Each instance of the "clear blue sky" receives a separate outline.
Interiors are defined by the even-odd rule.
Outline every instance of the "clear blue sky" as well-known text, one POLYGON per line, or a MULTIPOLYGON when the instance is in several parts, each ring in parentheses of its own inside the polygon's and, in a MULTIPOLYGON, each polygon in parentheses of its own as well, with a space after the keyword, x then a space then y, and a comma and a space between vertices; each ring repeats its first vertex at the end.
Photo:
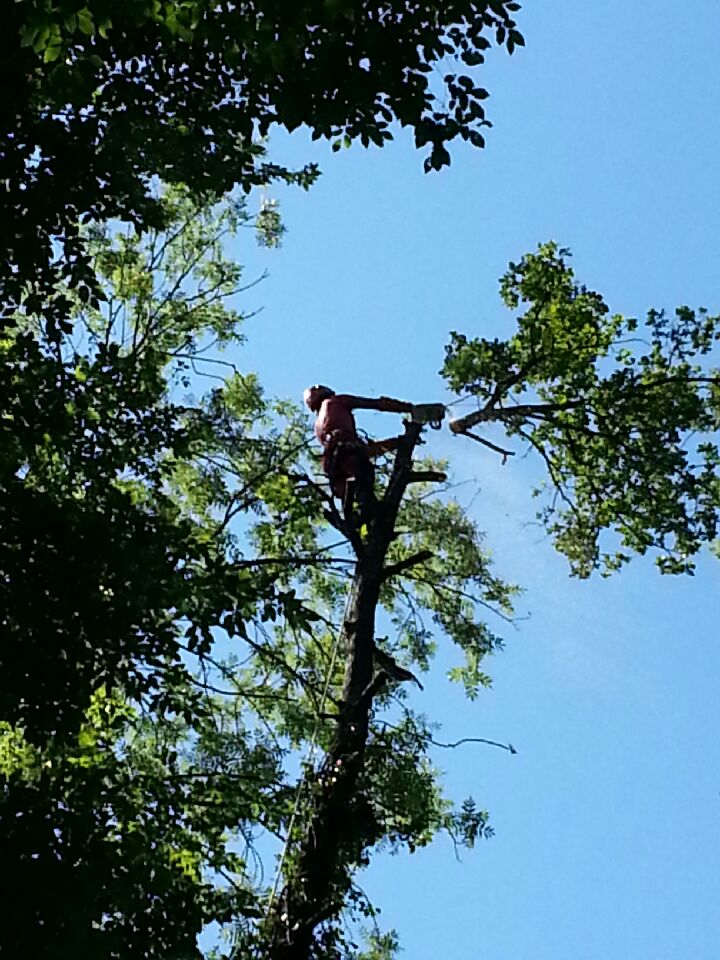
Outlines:
MULTIPOLYGON (((243 307, 264 309, 247 327, 249 342, 238 358, 245 369, 257 369, 269 392, 298 398, 306 384, 320 381, 351 392, 385 393, 419 401, 444 399, 438 370, 451 328, 481 335, 510 333, 512 321, 497 297, 497 281, 508 262, 550 238, 572 248, 578 279, 603 292, 613 310, 630 314, 686 303, 720 310, 720 5, 717 1, 535 0, 518 17, 528 45, 511 58, 496 52, 485 72, 492 121, 485 151, 458 148, 451 169, 426 177, 409 140, 402 138, 382 151, 356 148, 336 154, 302 137, 274 137, 270 149, 292 162, 317 159, 325 174, 309 194, 277 190, 288 232, 282 251, 267 253, 238 246, 237 255, 253 272, 267 265, 271 278, 244 296, 243 307)), ((472 793, 490 811, 497 835, 456 864, 449 841, 412 856, 379 857, 360 882, 383 906, 383 923, 397 928, 408 958, 479 957, 489 960, 718 960, 720 956, 720 652, 717 561, 705 559, 694 579, 664 579, 641 560, 611 581, 576 582, 537 527, 528 491, 540 468, 529 459, 502 466, 488 451, 447 433, 432 436, 432 452, 451 457, 460 500, 476 498, 471 511, 486 532, 500 572, 527 588, 519 609, 531 617, 507 632, 507 650, 487 664, 496 685, 470 705, 437 671, 413 702, 443 724, 444 739, 476 735, 514 743, 518 756, 474 745, 436 757, 456 798, 472 793)), ((392 429, 394 420, 365 420, 370 431, 392 429)))

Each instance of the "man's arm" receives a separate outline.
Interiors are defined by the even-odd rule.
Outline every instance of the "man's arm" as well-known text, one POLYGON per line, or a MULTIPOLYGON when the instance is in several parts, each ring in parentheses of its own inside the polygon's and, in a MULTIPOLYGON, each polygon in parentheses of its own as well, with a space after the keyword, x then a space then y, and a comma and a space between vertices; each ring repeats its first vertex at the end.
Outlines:
POLYGON ((386 397, 381 397, 376 399, 360 397, 349 395, 341 395, 336 397, 350 409, 369 409, 383 412, 402 413, 410 414, 414 421, 423 425, 430 424, 435 428, 439 428, 445 416, 446 411, 444 405, 440 403, 427 403, 417 405, 386 397))
POLYGON ((413 405, 409 403, 387 397, 371 398, 360 397, 351 395, 336 395, 336 399, 341 401, 350 409, 366 409, 384 412, 413 414, 413 405))

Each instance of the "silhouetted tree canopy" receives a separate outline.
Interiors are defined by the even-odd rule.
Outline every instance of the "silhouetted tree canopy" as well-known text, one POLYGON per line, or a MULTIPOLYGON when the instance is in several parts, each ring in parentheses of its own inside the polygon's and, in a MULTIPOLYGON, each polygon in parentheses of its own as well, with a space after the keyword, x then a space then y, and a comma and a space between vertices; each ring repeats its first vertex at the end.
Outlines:
POLYGON ((506 0, 417 3, 405 1, 328 0, 227 2, 212 0, 87 0, 65 0, 49 5, 43 0, 20 0, 6 5, 0 39, 0 219, 1 229, 0 294, 5 322, 19 305, 59 327, 67 323, 67 301, 57 282, 68 281, 89 301, 99 294, 78 225, 120 219, 143 229, 162 226, 163 209, 153 196, 153 179, 188 185, 194 192, 218 198, 237 184, 245 188, 277 179, 309 186, 317 173, 312 165, 294 172, 266 158, 259 142, 275 124, 291 131, 304 124, 315 137, 382 146, 395 123, 412 128, 417 146, 427 149, 426 168, 438 169, 450 162, 446 144, 458 136, 482 147, 486 92, 468 70, 481 64, 492 41, 511 50, 523 41, 512 16, 520 5, 506 0))

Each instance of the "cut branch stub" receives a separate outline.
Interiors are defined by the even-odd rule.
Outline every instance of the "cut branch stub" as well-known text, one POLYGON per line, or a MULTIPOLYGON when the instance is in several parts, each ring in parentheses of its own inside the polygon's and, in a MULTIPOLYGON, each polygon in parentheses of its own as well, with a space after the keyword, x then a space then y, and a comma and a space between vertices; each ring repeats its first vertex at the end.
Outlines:
POLYGON ((445 473, 438 471, 427 470, 425 471, 414 471, 410 474, 408 482, 410 483, 423 482, 437 482, 441 483, 447 481, 447 476, 445 473))

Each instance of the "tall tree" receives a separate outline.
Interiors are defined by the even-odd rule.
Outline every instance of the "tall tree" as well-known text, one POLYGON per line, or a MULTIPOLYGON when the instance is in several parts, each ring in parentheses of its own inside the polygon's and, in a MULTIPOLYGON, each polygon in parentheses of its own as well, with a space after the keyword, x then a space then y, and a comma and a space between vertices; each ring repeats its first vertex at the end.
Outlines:
POLYGON ((426 167, 438 169, 451 161, 446 144, 458 136, 482 147, 486 91, 471 74, 493 41, 511 51, 523 41, 512 16, 520 7, 510 0, 414 3, 407 0, 306 0, 290 3, 267 0, 237 3, 206 0, 130 0, 119 5, 105 0, 19 0, 6 7, 0 44, 0 77, 5 94, 0 109, 0 216, 3 255, 0 264, 0 295, 5 323, 19 306, 57 325, 67 324, 69 301, 57 281, 68 281, 88 300, 99 295, 79 224, 119 219, 141 227, 161 227, 163 212, 152 193, 153 178, 188 184, 195 193, 218 197, 238 183, 245 188, 277 178, 307 186, 317 173, 312 165, 296 172, 267 161, 258 141, 276 124, 291 131, 304 124, 315 138, 330 138, 336 146, 357 140, 382 146, 391 136, 394 122, 412 129, 417 147, 429 147, 426 167), (454 61, 436 87, 429 78, 449 57, 454 61))
MULTIPOLYGON (((472 698, 487 680, 482 659, 501 643, 483 615, 510 617, 515 589, 494 575, 476 527, 449 498, 433 496, 445 465, 415 458, 419 426, 409 423, 399 451, 379 473, 379 510, 360 528, 341 515, 316 472, 303 415, 291 404, 268 404, 253 377, 235 371, 198 400, 186 394, 229 368, 214 346, 237 341, 239 317, 226 302, 243 281, 238 267, 222 255, 223 236, 249 221, 241 201, 210 211, 180 187, 161 195, 166 232, 88 230, 87 242, 106 297, 97 308, 66 285, 75 333, 56 338, 22 314, 2 342, 2 486, 0 756, 3 879, 19 905, 3 926, 3 946, 13 954, 56 957, 198 956, 197 934, 214 920, 229 933, 232 957, 357 957, 360 928, 369 925, 369 957, 388 957, 397 945, 393 933, 380 931, 355 877, 382 845, 418 848, 442 830, 467 845, 488 831, 486 814, 470 799, 456 809, 445 797, 429 752, 437 745, 426 721, 413 710, 405 681, 429 668, 438 631, 453 641, 462 656, 452 675, 472 698)), ((549 244, 510 267, 501 287, 506 304, 520 311, 516 333, 504 342, 453 336, 444 370, 453 388, 478 397, 478 408, 452 425, 506 455, 519 439, 537 450, 547 467, 550 498, 542 513, 576 574, 614 570, 636 553, 654 549, 663 572, 690 571, 698 549, 716 536, 719 391, 712 355, 720 327, 718 318, 682 307, 672 319, 651 311, 646 326, 610 314, 600 296, 576 283, 564 252, 549 244)), ((277 243, 281 226, 272 207, 258 223, 264 243, 277 243)))
MULTIPOLYGON (((477 399, 477 409, 449 424, 456 434, 470 437, 507 460, 520 442, 538 453, 547 471, 546 502, 540 514, 577 576, 586 577, 599 568, 606 576, 637 555, 653 550, 662 573, 692 573, 697 552, 716 540, 720 502, 718 435, 720 423, 720 370, 715 367, 720 317, 682 307, 671 318, 653 309, 643 327, 634 319, 611 315, 601 296, 576 283, 566 252, 549 243, 510 267, 500 284, 505 305, 520 312, 516 332, 504 341, 453 334, 442 373, 457 393, 477 399)), ((403 524, 401 502, 409 484, 432 475, 413 471, 412 456, 418 429, 409 425, 378 513, 362 539, 352 539, 358 558, 343 627, 348 662, 335 731, 315 779, 304 825, 298 832, 284 873, 285 885, 272 918, 272 956, 284 959, 319 956, 331 929, 322 925, 341 910, 343 891, 349 887, 348 866, 362 861, 363 850, 370 846, 377 821, 367 814, 364 775, 369 759, 369 719, 381 700, 383 673, 373 669, 374 611, 385 586, 399 575, 427 584, 439 594, 464 588, 448 582, 448 558, 430 544, 430 555, 443 561, 429 568, 423 551, 391 561, 395 533, 403 524)), ((456 537, 447 553, 463 555, 462 537, 456 537)), ((485 570, 479 580, 488 588, 485 570)))
MULTIPOLYGON (((291 405, 266 403, 254 378, 235 371, 198 400, 186 395, 232 367, 215 346, 237 341, 239 317, 226 302, 243 281, 238 267, 223 256, 223 237, 249 220, 240 201, 211 210, 195 202, 184 188, 172 188, 160 197, 167 232, 90 229, 87 242, 106 297, 97 308, 69 288, 74 334, 50 337, 43 324, 21 317, 2 341, 2 575, 3 643, 0 652, 0 762, 3 877, 18 907, 3 925, 3 947, 15 956, 164 958, 199 955, 196 936, 212 920, 229 929, 234 956, 355 956, 357 925, 370 922, 371 956, 386 956, 395 939, 373 928, 374 910, 355 886, 355 872, 380 844, 422 846, 441 829, 468 845, 487 830, 486 815, 469 799, 457 810, 445 798, 428 753, 434 739, 425 721, 410 710, 389 658, 426 670, 435 643, 425 618, 431 617, 461 649, 456 675, 471 696, 487 681, 479 663, 500 641, 477 614, 483 604, 508 617, 514 591, 492 573, 477 531, 455 503, 427 498, 439 465, 410 466, 418 429, 411 425, 377 519, 365 530, 348 527, 317 480, 304 417, 291 405), (374 636, 376 610, 388 637, 374 636), (280 872, 271 865, 277 845, 283 854, 280 872)), ((280 226, 271 208, 259 223, 263 242, 277 243, 280 226)))

